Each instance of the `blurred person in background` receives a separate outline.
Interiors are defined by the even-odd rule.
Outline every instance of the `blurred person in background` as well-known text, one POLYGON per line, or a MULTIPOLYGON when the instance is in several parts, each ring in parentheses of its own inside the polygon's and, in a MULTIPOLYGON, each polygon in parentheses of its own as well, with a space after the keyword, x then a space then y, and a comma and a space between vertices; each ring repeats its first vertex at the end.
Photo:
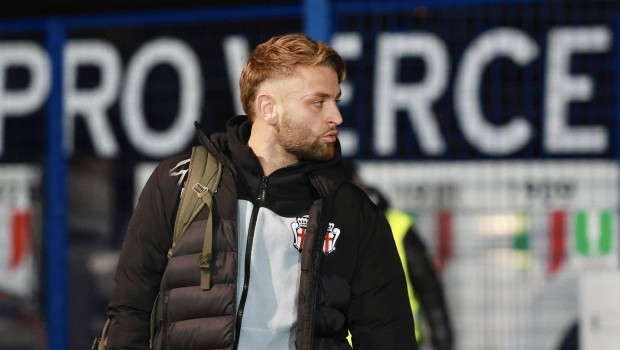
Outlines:
POLYGON ((351 332, 354 347, 361 349, 417 350, 412 312, 407 303, 406 280, 389 224, 384 216, 360 188, 345 180, 337 134, 342 120, 337 104, 345 71, 344 61, 329 45, 298 34, 273 37, 255 48, 243 70, 240 81, 241 100, 247 114, 229 119, 226 132, 206 136, 198 129, 199 141, 224 167, 220 184, 213 198, 212 211, 204 208, 170 252, 176 209, 189 165, 188 154, 176 156, 163 161, 154 171, 143 190, 129 224, 116 271, 116 286, 107 310, 110 318, 107 349, 180 349, 184 350, 231 349, 253 350, 314 349, 351 349, 345 337, 351 332), (202 251, 207 219, 211 215, 213 222, 213 261, 207 289, 201 285, 201 272, 198 259, 202 251))
POLYGON ((452 350, 454 346, 454 333, 448 306, 445 298, 443 284, 424 243, 416 229, 414 219, 410 214, 392 207, 387 199, 378 189, 363 182, 360 177, 355 164, 348 161, 344 163, 347 178, 366 192, 370 198, 386 216, 391 227, 398 249, 399 254, 406 274, 410 305, 416 321, 415 333, 419 344, 424 347, 430 344, 434 350, 452 350), (428 334, 430 342, 426 339, 428 334))
POLYGON ((559 345, 558 344, 557 350, 579 350, 579 321, 575 321, 575 322, 571 324, 569 328, 565 331, 559 345))

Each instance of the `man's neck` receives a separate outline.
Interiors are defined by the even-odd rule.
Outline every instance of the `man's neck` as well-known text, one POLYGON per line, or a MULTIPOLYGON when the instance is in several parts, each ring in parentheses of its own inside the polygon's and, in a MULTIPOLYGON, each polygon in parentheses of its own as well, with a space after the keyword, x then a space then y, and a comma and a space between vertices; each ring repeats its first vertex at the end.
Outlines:
POLYGON ((278 144, 275 139, 268 137, 261 137, 258 131, 256 134, 253 130, 248 141, 248 146, 253 150, 259 161, 263 170, 264 175, 268 176, 277 170, 298 163, 298 159, 284 151, 278 144))

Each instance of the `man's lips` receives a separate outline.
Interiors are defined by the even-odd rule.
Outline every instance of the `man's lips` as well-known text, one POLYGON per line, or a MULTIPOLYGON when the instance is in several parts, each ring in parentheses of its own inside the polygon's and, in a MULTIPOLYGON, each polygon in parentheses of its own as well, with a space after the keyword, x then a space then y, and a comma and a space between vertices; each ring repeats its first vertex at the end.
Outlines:
POLYGON ((323 135, 323 138, 329 142, 335 142, 337 139, 338 135, 338 131, 331 131, 323 135))

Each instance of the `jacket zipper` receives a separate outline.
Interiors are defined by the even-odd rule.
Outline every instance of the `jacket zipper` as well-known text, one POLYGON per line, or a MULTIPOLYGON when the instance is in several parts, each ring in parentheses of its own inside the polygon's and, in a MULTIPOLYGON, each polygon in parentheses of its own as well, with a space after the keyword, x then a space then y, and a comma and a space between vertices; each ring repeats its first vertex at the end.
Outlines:
POLYGON ((234 349, 238 348, 241 326, 248 289, 250 276, 251 256, 254 235, 258 213, 261 205, 265 202, 267 189, 268 177, 263 176, 257 193, 256 204, 253 208, 249 226, 246 245, 244 269, 245 271, 241 297, 240 298, 238 309, 236 313, 235 328, 235 338, 234 349))
MULTIPOLYGON (((308 274, 307 309, 308 317, 301 330, 297 335, 306 339, 306 343, 301 343, 302 340, 298 339, 299 343, 297 347, 301 349, 313 349, 314 345, 314 324, 316 308, 316 302, 318 270, 318 266, 320 263, 323 239, 322 232, 326 232, 327 228, 327 224, 325 221, 326 211, 325 207, 327 203, 323 203, 317 218, 318 227, 312 252, 308 252, 311 256, 310 266, 307 266, 308 270, 308 274), (319 243, 317 247, 315 243, 319 243)), ((311 176, 310 181, 314 187, 319 193, 323 201, 326 199, 326 192, 317 177, 311 176)))

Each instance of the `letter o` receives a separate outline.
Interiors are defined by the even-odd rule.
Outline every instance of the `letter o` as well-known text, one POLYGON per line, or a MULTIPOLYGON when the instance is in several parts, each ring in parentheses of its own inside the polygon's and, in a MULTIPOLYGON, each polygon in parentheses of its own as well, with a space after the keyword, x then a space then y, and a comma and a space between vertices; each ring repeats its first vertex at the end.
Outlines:
POLYGON ((181 151, 191 141, 194 130, 194 121, 198 119, 201 107, 202 85, 202 76, 199 61, 193 50, 185 43, 179 39, 165 37, 156 39, 141 46, 131 59, 128 65, 124 92, 121 96, 120 108, 121 112, 121 121, 130 142, 136 149, 146 155, 156 157, 163 157, 181 151), (142 104, 144 87, 149 73, 154 67, 163 63, 171 65, 179 75, 180 89, 180 97, 178 113, 170 127, 162 132, 150 129, 146 121, 142 104))

